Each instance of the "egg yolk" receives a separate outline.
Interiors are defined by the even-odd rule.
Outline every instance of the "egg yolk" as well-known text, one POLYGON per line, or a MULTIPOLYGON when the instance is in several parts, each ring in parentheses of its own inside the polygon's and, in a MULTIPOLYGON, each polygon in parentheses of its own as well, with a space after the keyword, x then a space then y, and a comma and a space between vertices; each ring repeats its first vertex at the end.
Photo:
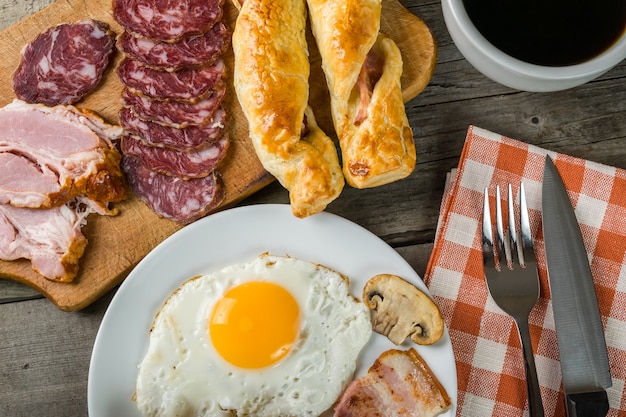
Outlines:
POLYGON ((298 337, 300 324, 299 306, 293 296, 285 288, 273 283, 254 280, 229 289, 216 304, 209 320, 209 334, 214 347, 225 360, 238 367, 252 369, 263 368, 277 363, 288 353, 298 337))

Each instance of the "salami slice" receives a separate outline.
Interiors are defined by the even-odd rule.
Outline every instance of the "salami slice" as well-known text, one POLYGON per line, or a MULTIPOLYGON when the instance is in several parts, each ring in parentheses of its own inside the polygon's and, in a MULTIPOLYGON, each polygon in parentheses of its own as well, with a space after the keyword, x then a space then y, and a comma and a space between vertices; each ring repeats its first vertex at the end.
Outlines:
POLYGON ((229 31, 223 23, 218 22, 204 35, 186 37, 175 43, 171 43, 133 35, 129 32, 125 32, 117 39, 117 47, 128 56, 143 63, 147 66, 159 69, 176 70, 184 68, 206 66, 216 61, 229 46, 230 36, 229 31))
POLYGON ((217 207, 223 201, 225 193, 221 177, 217 171, 213 171, 210 175, 202 178, 186 180, 179 177, 164 175, 150 170, 137 159, 130 156, 124 156, 122 165, 128 176, 131 188, 158 216, 183 224, 188 224, 204 216, 217 207))
POLYGON ((118 67, 118 76, 124 85, 149 97, 164 100, 168 99, 187 100, 193 102, 206 97, 219 86, 223 86, 226 70, 224 62, 221 58, 212 65, 197 69, 184 69, 172 72, 150 68, 133 59, 125 58, 118 67))
POLYGON ((187 179, 192 178, 198 178, 206 176, 212 172, 223 159, 229 144, 228 138, 224 137, 210 146, 200 151, 190 152, 183 152, 169 148, 149 146, 142 141, 140 137, 131 135, 125 135, 122 140, 122 150, 125 155, 133 156, 140 160, 147 168, 153 171, 168 175, 177 176, 187 179))
POLYGON ((175 41, 187 36, 204 34, 217 22, 221 20, 223 13, 223 0, 113 0, 113 15, 116 21, 128 31, 153 39, 169 41, 175 41))
POLYGON ((44 31, 22 49, 20 62, 13 76, 13 86, 16 96, 29 103, 40 103, 52 106, 59 104, 70 104, 79 101, 99 84, 115 49, 115 37, 107 23, 95 20, 83 20, 77 22, 58 25, 44 31))
POLYGON ((155 100, 132 92, 128 89, 124 89, 122 97, 122 102, 123 106, 131 108, 136 114, 145 120, 149 120, 175 127, 182 128, 191 125, 203 125, 210 121, 215 111, 221 106, 226 90, 225 86, 221 86, 207 98, 195 103, 191 103, 184 101, 173 101, 155 100))
POLYGON ((149 145, 171 148, 186 152, 203 149, 223 137, 225 133, 227 119, 227 115, 224 109, 220 108, 215 111, 210 121, 203 125, 191 125, 185 128, 177 128, 142 119, 138 116, 129 108, 123 108, 119 114, 120 123, 126 132, 139 136, 149 145))

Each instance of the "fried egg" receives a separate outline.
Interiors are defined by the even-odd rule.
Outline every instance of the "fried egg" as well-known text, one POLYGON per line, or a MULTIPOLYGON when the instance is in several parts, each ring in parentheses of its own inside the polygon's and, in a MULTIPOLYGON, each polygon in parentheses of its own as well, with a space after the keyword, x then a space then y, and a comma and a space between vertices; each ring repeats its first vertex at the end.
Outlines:
POLYGON ((348 280, 339 273, 321 265, 290 257, 281 257, 264 254, 250 262, 227 267, 213 273, 191 279, 178 288, 167 300, 155 318, 149 337, 148 351, 138 367, 135 401, 140 411, 146 416, 274 416, 318 416, 331 407, 352 378, 359 353, 369 340, 372 332, 369 309, 350 294, 348 280))

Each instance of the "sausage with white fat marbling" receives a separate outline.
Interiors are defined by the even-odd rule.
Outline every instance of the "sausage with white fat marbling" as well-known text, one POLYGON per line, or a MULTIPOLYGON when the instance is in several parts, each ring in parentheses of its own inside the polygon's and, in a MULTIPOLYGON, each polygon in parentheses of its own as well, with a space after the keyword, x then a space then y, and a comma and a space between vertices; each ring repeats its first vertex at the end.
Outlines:
POLYGON ((113 0, 113 15, 116 21, 128 31, 152 39, 170 41, 176 41, 186 36, 199 35, 205 33, 221 20, 223 13, 223 0, 113 0))
POLYGON ((120 123, 126 132, 132 134, 140 136, 148 144, 152 146, 171 148, 186 152, 203 149, 225 136, 226 125, 228 117, 224 109, 220 108, 216 110, 210 120, 206 123, 202 125, 190 125, 184 128, 179 128, 147 120, 141 118, 129 108, 124 108, 119 112, 120 123))
POLYGON ((22 49, 21 61, 13 75, 13 89, 18 98, 30 103, 39 103, 51 106, 59 104, 71 104, 77 102, 90 92, 99 84, 108 65, 115 48, 114 34, 107 23, 95 20, 84 20, 79 22, 61 24, 44 31, 22 49))
POLYGON ((203 178, 186 180, 178 177, 161 174, 147 168, 137 159, 131 156, 124 156, 122 163, 125 171, 128 173, 129 183, 132 190, 159 216, 183 224, 188 224, 198 219, 217 207, 224 200, 224 191, 223 182, 220 175, 215 171, 203 178))
POLYGON ((230 37, 228 29, 222 22, 218 22, 209 31, 202 35, 186 37, 174 43, 159 41, 125 32, 117 39, 117 47, 130 58, 138 60, 150 67, 171 71, 185 68, 206 66, 216 61, 229 46, 230 37))

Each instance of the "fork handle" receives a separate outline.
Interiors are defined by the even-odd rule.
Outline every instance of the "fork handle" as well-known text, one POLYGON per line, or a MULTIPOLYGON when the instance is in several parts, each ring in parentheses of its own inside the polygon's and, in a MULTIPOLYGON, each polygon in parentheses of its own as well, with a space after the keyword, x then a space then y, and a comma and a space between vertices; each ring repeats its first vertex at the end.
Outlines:
POLYGON ((516 322, 518 329, 524 361, 526 376, 526 381, 529 405, 529 413, 530 417, 544 417, 544 412, 537 374, 532 347, 532 344, 529 331, 528 320, 524 319, 525 320, 516 320, 516 322))

